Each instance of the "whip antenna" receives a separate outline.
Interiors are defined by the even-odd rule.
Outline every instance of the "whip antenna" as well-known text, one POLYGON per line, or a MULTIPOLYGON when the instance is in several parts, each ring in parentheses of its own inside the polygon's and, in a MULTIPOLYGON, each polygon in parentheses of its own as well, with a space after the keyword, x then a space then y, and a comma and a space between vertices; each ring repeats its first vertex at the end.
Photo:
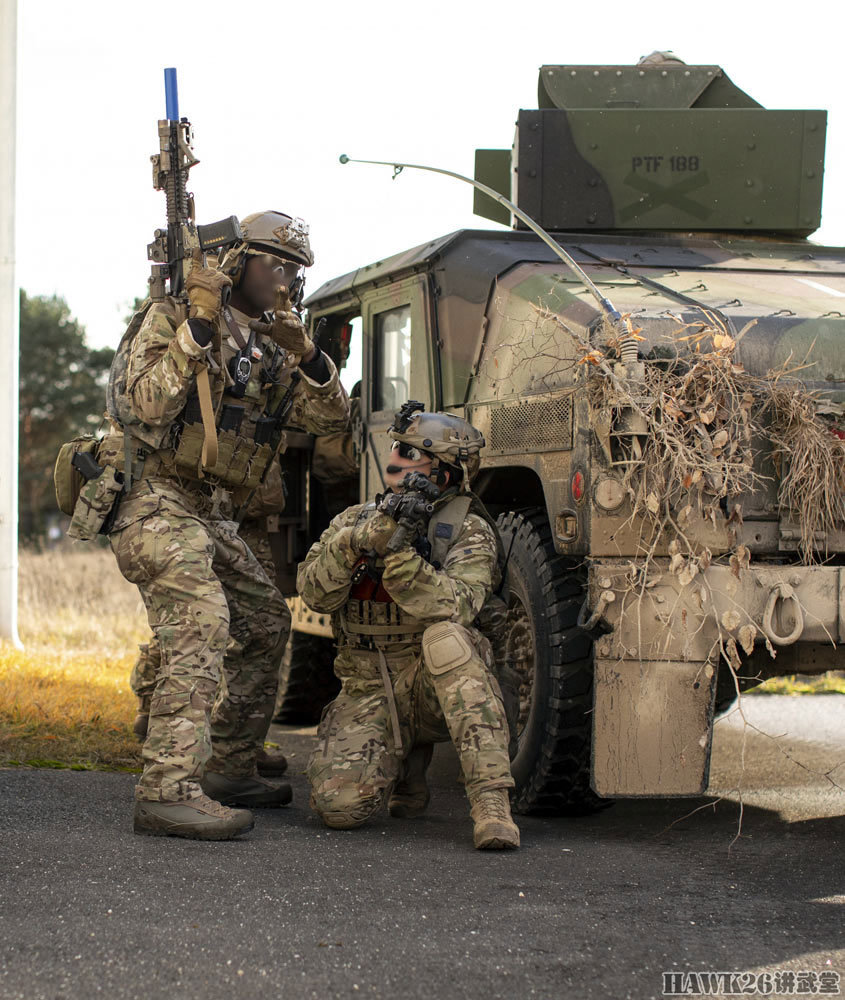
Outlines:
POLYGON ((600 309, 615 326, 621 321, 621 315, 606 296, 602 294, 596 285, 568 252, 564 250, 552 236, 516 205, 503 195, 483 183, 455 172, 430 166, 383 161, 376 161, 351 158, 345 154, 341 154, 339 160, 341 164, 354 163, 389 166, 393 168, 393 180, 405 169, 415 169, 438 173, 451 177, 469 184, 509 210, 540 238, 555 253, 596 300, 600 309))

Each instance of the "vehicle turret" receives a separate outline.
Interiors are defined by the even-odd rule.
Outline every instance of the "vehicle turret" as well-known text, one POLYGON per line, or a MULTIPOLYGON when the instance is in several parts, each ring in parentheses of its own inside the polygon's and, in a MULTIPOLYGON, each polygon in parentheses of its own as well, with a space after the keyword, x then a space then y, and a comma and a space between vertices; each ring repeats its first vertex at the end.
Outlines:
MULTIPOLYGON (((634 65, 543 65, 539 71, 538 109, 519 110, 512 150, 476 149, 475 178, 501 192, 549 231, 654 231, 768 233, 806 237, 820 225, 827 112, 819 110, 767 110, 734 84, 718 65, 687 65, 671 53, 654 53, 634 65)), ((475 192, 474 213, 510 225, 512 214, 483 194, 475 192)))

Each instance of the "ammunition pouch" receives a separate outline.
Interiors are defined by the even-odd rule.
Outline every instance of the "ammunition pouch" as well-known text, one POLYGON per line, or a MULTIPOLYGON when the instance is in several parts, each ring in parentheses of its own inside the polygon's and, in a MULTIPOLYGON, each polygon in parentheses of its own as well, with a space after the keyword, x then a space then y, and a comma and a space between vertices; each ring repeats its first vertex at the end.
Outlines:
POLYGON ((273 417, 262 417, 254 421, 245 418, 245 408, 241 405, 225 403, 220 409, 217 419, 217 456, 214 465, 202 465, 202 450, 206 435, 201 415, 198 396, 194 393, 188 400, 179 424, 173 459, 176 469, 187 471, 194 477, 209 478, 233 487, 242 487, 250 491, 258 486, 282 439, 282 429, 273 417))

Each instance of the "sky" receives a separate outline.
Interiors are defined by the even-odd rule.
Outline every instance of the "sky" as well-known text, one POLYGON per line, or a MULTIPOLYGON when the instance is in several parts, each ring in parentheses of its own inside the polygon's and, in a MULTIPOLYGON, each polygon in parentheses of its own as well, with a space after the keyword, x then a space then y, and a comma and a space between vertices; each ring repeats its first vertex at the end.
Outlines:
POLYGON ((146 245, 164 221, 164 195, 153 190, 150 155, 158 150, 157 120, 164 117, 163 67, 178 68, 180 110, 193 124, 198 164, 189 175, 200 223, 272 208, 306 219, 317 261, 308 273, 307 294, 330 278, 458 228, 503 228, 472 215, 472 188, 447 178, 407 170, 394 182, 389 168, 339 164, 338 155, 429 164, 472 175, 475 148, 510 148, 517 109, 537 107, 537 69, 544 64, 631 64, 655 49, 671 49, 689 64, 720 64, 735 83, 768 108, 828 110, 826 179, 820 242, 845 245, 845 90, 841 85, 841 3, 808 1, 793 10, 756 0, 694 4, 605 0, 596 5, 525 0, 521 3, 399 2, 232 2, 178 0, 163 5, 135 0, 18 0, 17 271, 19 284, 29 293, 64 296, 94 346, 117 345, 131 301, 146 293, 146 245))

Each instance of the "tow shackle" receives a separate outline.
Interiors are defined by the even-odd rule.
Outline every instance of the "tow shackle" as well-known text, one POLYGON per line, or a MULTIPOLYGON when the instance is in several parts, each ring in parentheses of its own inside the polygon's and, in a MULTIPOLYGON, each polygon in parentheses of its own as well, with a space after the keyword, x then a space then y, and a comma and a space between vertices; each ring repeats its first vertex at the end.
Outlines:
POLYGON ((804 620, 802 608, 794 591, 790 584, 781 582, 771 587, 762 621, 762 630, 774 645, 785 646, 795 643, 800 637, 804 629, 804 620), (792 600, 795 623, 793 631, 786 635, 781 635, 776 632, 773 626, 773 618, 776 607, 781 600, 785 603, 792 600))

